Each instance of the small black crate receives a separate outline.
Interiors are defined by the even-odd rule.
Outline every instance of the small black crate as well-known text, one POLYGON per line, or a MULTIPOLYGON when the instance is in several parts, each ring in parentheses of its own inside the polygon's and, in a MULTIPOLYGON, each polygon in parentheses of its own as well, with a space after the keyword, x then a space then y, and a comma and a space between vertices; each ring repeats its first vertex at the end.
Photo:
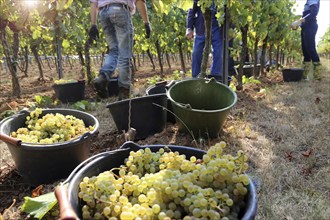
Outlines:
POLYGON ((302 78, 304 70, 303 68, 284 68, 286 69, 282 69, 283 78, 284 82, 289 82, 300 81, 302 78))

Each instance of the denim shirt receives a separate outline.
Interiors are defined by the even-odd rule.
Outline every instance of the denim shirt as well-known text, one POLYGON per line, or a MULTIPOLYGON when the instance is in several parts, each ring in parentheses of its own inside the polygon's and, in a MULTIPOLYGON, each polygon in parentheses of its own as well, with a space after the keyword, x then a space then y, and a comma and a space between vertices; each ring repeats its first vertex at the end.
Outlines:
POLYGON ((202 36, 203 34, 204 36, 205 28, 204 20, 202 12, 200 8, 197 8, 197 10, 191 9, 188 10, 187 23, 187 28, 191 28, 190 29, 195 31, 196 35, 202 36))
POLYGON ((115 3, 119 3, 128 5, 130 9, 131 14, 132 16, 135 12, 136 8, 135 4, 136 0, 90 0, 91 3, 97 3, 95 4, 99 7, 97 8, 101 8, 109 4, 115 3))
POLYGON ((305 19, 305 21, 302 25, 302 26, 310 24, 313 24, 317 22, 317 20, 316 18, 319 11, 320 4, 320 0, 307 0, 306 4, 305 4, 303 13, 302 17, 306 18, 305 19))
MULTIPOLYGON (((192 30, 194 30, 196 35, 199 36, 203 36, 205 32, 205 23, 202 11, 200 7, 198 5, 198 0, 194 0, 193 8, 189 9, 188 12, 186 23, 187 28, 189 28, 192 30)), ((212 14, 212 26, 217 26, 218 24, 218 22, 215 15, 216 13, 216 11, 213 6, 211 6, 212 14)))

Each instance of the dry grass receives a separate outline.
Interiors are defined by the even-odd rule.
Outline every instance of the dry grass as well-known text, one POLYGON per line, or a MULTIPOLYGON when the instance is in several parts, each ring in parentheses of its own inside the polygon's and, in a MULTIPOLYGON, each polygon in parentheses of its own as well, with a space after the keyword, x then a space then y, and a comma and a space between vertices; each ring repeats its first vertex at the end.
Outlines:
MULTIPOLYGON (((250 175, 258 184, 258 213, 256 219, 295 220, 309 219, 314 220, 328 220, 330 216, 330 140, 330 60, 323 60, 323 64, 326 68, 321 82, 298 82, 284 83, 280 85, 274 85, 267 90, 266 98, 257 101, 255 105, 246 107, 242 118, 233 124, 231 139, 236 137, 237 146, 232 149, 243 148, 250 157, 251 164, 250 175)), ((243 109, 236 109, 235 111, 243 111, 243 109)))

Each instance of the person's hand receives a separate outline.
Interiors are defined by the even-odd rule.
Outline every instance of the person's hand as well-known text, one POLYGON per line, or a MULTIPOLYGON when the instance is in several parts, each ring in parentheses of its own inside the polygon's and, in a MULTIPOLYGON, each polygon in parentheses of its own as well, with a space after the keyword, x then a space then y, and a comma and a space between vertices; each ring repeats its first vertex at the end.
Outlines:
POLYGON ((152 29, 149 22, 145 23, 144 22, 145 28, 146 38, 150 38, 151 33, 152 29))
POLYGON ((89 31, 89 44, 92 44, 93 42, 98 40, 99 38, 99 32, 97 26, 98 25, 92 25, 89 31))
POLYGON ((294 30, 296 30, 302 23, 301 19, 300 19, 298 20, 297 20, 292 23, 291 24, 291 28, 294 30))
POLYGON ((193 31, 189 28, 187 28, 186 31, 186 36, 189 40, 193 38, 193 31))

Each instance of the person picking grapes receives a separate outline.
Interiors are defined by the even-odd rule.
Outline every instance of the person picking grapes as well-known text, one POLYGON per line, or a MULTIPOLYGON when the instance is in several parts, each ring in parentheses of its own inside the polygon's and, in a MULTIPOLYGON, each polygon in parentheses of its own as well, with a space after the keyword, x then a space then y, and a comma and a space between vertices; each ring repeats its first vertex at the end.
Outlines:
POLYGON ((320 59, 316 49, 315 41, 315 37, 318 29, 317 19, 317 15, 319 11, 320 4, 320 0, 307 0, 303 11, 302 18, 296 21, 291 24, 291 29, 296 30, 300 25, 301 29, 301 39, 302 49, 304 60, 303 59, 304 65, 304 70, 303 79, 307 79, 310 68, 312 66, 314 79, 321 80, 321 68, 320 59))
POLYGON ((118 66, 118 82, 119 90, 118 99, 120 100, 129 98, 131 82, 131 65, 130 65, 133 47, 133 37, 134 33, 133 29, 132 16, 137 8, 143 20, 145 28, 146 38, 149 38, 151 33, 151 27, 149 22, 145 0, 90 0, 90 13, 92 26, 89 31, 89 42, 90 44, 99 39, 99 33, 97 25, 97 14, 99 14, 101 23, 107 43, 109 47, 109 52, 99 72, 99 75, 93 81, 95 88, 99 97, 104 98, 108 98, 108 92, 107 87, 112 75, 113 75, 117 66, 118 66))
MULTIPOLYGON (((203 14, 201 9, 198 5, 198 0, 194 0, 193 6, 188 12, 186 23, 187 28, 186 31, 186 35, 187 39, 194 39, 192 59, 192 77, 197 77, 201 70, 201 66, 203 53, 205 42, 205 30, 204 19, 203 14), (193 35, 195 31, 195 36, 193 35)), ((215 15, 216 11, 212 6, 212 35, 211 33, 212 39, 212 64, 210 70, 210 75, 219 75, 222 71, 222 33, 221 28, 218 23, 217 19, 215 15)))

